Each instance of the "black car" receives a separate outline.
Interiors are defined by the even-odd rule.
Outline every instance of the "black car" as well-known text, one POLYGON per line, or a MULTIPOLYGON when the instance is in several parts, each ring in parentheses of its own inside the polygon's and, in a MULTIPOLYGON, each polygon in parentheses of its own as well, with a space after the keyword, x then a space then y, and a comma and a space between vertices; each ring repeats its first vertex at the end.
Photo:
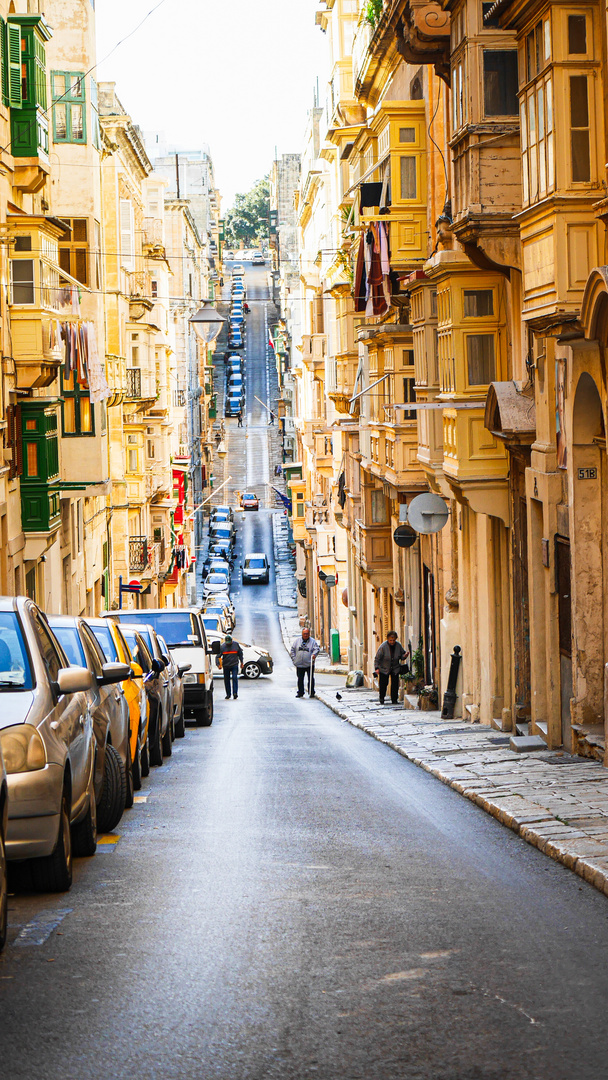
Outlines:
POLYGON ((244 336, 242 330, 234 328, 231 328, 228 338, 228 344, 229 348, 244 348, 244 336))

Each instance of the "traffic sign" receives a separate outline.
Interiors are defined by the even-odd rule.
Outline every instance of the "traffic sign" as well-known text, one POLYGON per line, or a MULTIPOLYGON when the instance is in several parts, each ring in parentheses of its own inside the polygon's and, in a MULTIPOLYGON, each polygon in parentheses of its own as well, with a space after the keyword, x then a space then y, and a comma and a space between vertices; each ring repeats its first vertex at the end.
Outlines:
POLYGON ((396 545, 403 548, 410 548, 415 542, 418 534, 408 524, 400 524, 395 530, 393 534, 393 539, 396 545))
POLYGON ((131 579, 128 584, 128 588, 134 591, 141 591, 142 586, 140 581, 136 579, 131 579))
POLYGON ((408 521, 411 527, 420 533, 429 534, 439 532, 445 525, 449 516, 449 510, 446 503, 440 496, 433 493, 427 492, 415 497, 408 507, 408 521))

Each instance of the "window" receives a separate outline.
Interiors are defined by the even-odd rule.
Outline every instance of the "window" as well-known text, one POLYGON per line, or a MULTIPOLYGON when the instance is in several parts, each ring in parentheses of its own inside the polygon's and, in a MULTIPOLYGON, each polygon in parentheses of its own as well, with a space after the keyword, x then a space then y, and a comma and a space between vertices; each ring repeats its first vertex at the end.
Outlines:
POLYGON ((518 88, 517 55, 516 50, 484 50, 483 57, 484 101, 485 116, 516 116, 518 112, 517 92, 518 88))
POLYGON ((14 242, 14 248, 15 252, 28 252, 32 251, 32 239, 31 235, 23 235, 16 236, 14 242))
POLYGON ((531 89, 520 105, 520 115, 523 179, 523 194, 525 203, 536 201, 554 188, 554 146, 552 81, 550 76, 531 89))
POLYGON ((128 471, 134 473, 138 472, 138 453, 137 449, 133 448, 128 448, 128 471))
POLYGON ((152 280, 151 283, 151 292, 152 298, 156 299, 158 296, 158 283, 156 280, 152 280))
POLYGON ((467 114, 465 92, 466 81, 465 74, 464 58, 453 64, 452 76, 453 127, 455 131, 459 130, 467 120, 467 114))
MULTIPOLYGON (((415 378, 409 377, 403 378, 403 403, 415 403, 416 401, 415 378)), ((403 420, 416 420, 416 410, 412 409, 407 409, 402 412, 403 420)))
POLYGON ((399 143, 414 143, 416 140, 416 129, 412 127, 405 128, 399 128, 399 143))
POLYGON ((467 336, 468 385, 472 386, 477 385, 487 385, 495 380, 495 343, 493 334, 477 334, 467 336))
MULTIPOLYGON (((35 635, 38 641, 42 658, 48 673, 50 680, 54 682, 57 680, 58 673, 64 666, 64 662, 50 634, 41 617, 37 611, 31 611, 32 623, 35 635)), ((26 574, 26 581, 30 577, 31 571, 26 574)))
POLYGON ((88 271, 88 222, 86 218, 64 218, 71 230, 70 240, 59 241, 59 264, 61 269, 85 285, 88 285, 89 278, 88 271))
POLYGON ((94 253, 95 263, 95 288, 100 291, 101 288, 102 277, 101 268, 101 227, 99 222, 94 221, 95 249, 94 253))
POLYGON ((525 81, 532 81, 549 60, 551 53, 550 20, 547 18, 539 23, 527 34, 525 42, 525 81))
POLYGON ((99 150, 101 149, 101 141, 99 117, 98 104, 98 90, 96 81, 91 77, 90 84, 91 110, 92 132, 92 142, 94 147, 99 150))
POLYGON ((11 260, 11 303, 15 305, 35 304, 34 260, 23 260, 11 260))
POLYGON ((568 15, 568 51, 570 55, 579 54, 587 54, 586 16, 584 15, 568 15))
POLYGON ((394 442, 391 440, 386 440, 385 447, 385 452, 386 464, 388 468, 394 468, 394 442))
POLYGON ((590 182, 590 145, 589 116, 587 75, 575 75, 570 77, 570 116, 571 166, 573 183, 590 182))
POLYGON ((494 6, 494 0, 489 0, 489 2, 482 2, 482 12, 483 28, 490 29, 499 28, 500 26, 499 20, 497 14, 490 18, 487 17, 494 6))
POLYGON ((63 402, 62 409, 62 427, 64 436, 88 436, 94 434, 94 411, 90 401, 88 387, 81 387, 73 371, 68 379, 62 371, 61 380, 63 402))
POLYGON ((53 103, 53 137, 55 142, 76 143, 86 143, 86 126, 85 109, 86 105, 85 90, 85 78, 83 73, 60 72, 54 71, 51 74, 51 84, 53 103))
POLYGON ((485 317, 493 315, 493 294, 492 290, 464 290, 464 317, 485 317))
POLYGON ((403 200, 412 200, 417 198, 416 158, 415 156, 400 157, 400 198, 403 200))
POLYGON ((388 519, 387 516, 386 499, 383 490, 373 490, 370 497, 371 509, 371 520, 373 524, 386 524, 388 519))
POLYGON ((120 199, 120 229, 122 265, 124 269, 131 271, 135 269, 134 226, 134 213, 132 203, 127 199, 120 199))

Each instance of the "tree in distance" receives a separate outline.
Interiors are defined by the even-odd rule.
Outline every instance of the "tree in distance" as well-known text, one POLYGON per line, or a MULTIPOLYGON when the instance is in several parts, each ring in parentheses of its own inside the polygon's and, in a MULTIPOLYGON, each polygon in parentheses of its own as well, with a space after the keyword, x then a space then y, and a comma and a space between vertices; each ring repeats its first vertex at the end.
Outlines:
POLYGON ((269 189, 268 176, 255 183, 249 192, 236 194, 234 206, 227 211, 225 222, 225 242, 228 247, 237 247, 242 242, 245 247, 254 247, 264 238, 268 236, 269 208, 269 189))

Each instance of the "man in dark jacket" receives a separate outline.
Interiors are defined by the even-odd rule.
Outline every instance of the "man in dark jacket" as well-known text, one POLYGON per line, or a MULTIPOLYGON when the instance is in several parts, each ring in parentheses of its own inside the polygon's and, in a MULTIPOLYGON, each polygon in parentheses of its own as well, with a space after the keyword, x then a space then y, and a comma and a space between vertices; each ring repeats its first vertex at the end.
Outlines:
POLYGON ((243 654, 240 644, 232 639, 231 635, 226 635, 224 641, 220 647, 219 657, 218 658, 220 667, 222 668, 226 693, 226 700, 230 699, 232 690, 235 701, 238 697, 238 680, 239 664, 242 670, 244 659, 243 654))
POLYGON ((297 676, 297 692, 296 697, 304 697, 304 680, 308 671, 308 680, 309 694, 310 698, 315 698, 314 667, 314 661, 320 650, 320 646, 310 635, 309 627, 304 627, 300 637, 295 639, 290 650, 290 656, 296 668, 297 676))
POLYGON ((378 676, 379 688, 379 703, 383 705, 390 678, 391 701, 393 705, 398 703, 399 676, 399 668, 403 664, 407 654, 397 639, 397 632, 390 630, 386 640, 378 649, 375 659, 375 672, 378 676))

